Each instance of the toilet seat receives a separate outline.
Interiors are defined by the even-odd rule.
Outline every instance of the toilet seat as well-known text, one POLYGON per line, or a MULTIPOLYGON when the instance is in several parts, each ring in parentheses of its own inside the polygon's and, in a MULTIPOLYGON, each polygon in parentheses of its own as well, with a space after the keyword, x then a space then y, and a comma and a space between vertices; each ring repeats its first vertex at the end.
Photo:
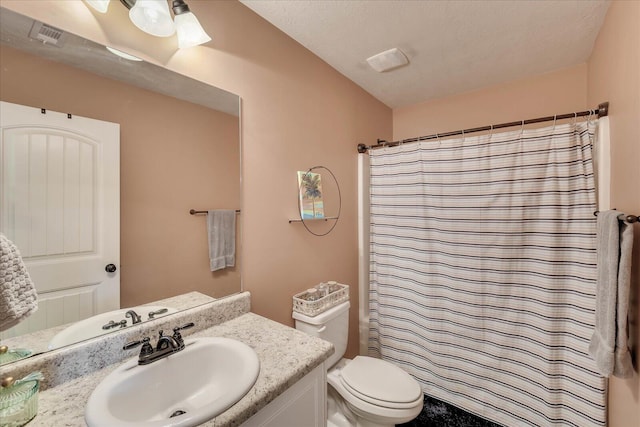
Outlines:
POLYGON ((366 402, 377 406, 392 409, 409 409, 415 407, 417 401, 422 401, 423 395, 419 384, 410 375, 400 368, 384 360, 363 356, 357 356, 340 371, 340 382, 349 393, 366 402))
MULTIPOLYGON (((424 397, 418 383, 406 373, 402 371, 419 391, 419 394, 413 402, 397 402, 375 399, 347 385, 347 381, 343 381, 342 374, 346 366, 352 365, 355 360, 342 359, 334 368, 327 372, 327 382, 329 387, 333 388, 344 401, 349 410, 359 417, 365 420, 373 421, 373 425, 380 425, 391 426, 409 421, 418 416, 422 409, 424 397)), ((368 376, 385 378, 385 376, 380 376, 376 370, 368 376)), ((387 365, 392 365, 385 361, 382 371, 388 374, 387 365)), ((348 376, 353 382, 357 379, 348 376)), ((362 368, 356 364, 355 368, 362 368)), ((366 423, 362 425, 371 425, 366 423)), ((408 389, 414 388, 410 386, 408 389)), ((370 389, 367 393, 371 393, 370 389)))

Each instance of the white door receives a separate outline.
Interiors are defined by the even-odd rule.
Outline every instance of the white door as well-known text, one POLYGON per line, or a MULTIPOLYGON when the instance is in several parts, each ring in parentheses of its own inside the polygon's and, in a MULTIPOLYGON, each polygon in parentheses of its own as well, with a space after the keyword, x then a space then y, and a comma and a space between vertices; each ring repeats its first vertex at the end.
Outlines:
POLYGON ((119 308, 119 124, 79 117, 0 101, 0 231, 18 246, 38 293, 38 311, 16 327, 6 337, 75 321, 103 312, 119 308))

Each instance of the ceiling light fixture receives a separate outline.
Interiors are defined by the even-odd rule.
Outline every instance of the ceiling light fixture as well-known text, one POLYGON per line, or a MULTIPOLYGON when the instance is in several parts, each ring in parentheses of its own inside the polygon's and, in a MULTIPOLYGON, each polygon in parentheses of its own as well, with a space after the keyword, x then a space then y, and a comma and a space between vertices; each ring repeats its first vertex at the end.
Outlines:
POLYGON ((177 34, 179 48, 185 48, 194 46, 205 43, 211 40, 211 38, 204 30, 195 15, 190 10, 183 0, 173 0, 172 8, 175 16, 175 23, 177 34))
MULTIPOLYGON (((190 10, 184 0, 172 0, 172 9, 175 17, 173 20, 166 0, 121 0, 119 1, 129 9, 129 17, 133 24, 141 30, 149 34, 160 37, 168 37, 177 32, 178 44, 179 48, 186 48, 199 45, 207 42, 212 39, 204 30, 196 17, 190 10)), ((84 0, 87 4, 100 13, 106 13, 110 0, 84 0)))
POLYGON ((109 3, 110 0, 85 0, 89 5, 97 11, 101 13, 106 13, 107 9, 108 9, 109 3))
POLYGON ((166 0, 137 0, 129 12, 129 17, 136 27, 149 34, 160 37, 167 37, 175 34, 175 26, 170 13, 166 0))
POLYGON ((378 72, 386 72, 408 64, 409 62, 405 54, 399 48, 393 48, 368 58, 367 61, 374 70, 378 72))

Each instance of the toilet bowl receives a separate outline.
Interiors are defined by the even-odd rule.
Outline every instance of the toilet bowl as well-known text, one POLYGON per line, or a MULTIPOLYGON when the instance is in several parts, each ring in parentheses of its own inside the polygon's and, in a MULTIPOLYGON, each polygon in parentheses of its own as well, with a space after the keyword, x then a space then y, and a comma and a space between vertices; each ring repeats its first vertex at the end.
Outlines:
POLYGON ((346 350, 348 327, 348 316, 349 302, 347 301, 313 317, 295 312, 293 314, 297 329, 332 342, 336 352, 326 361, 328 390, 328 427, 389 427, 412 420, 421 412, 423 405, 423 395, 419 383, 399 367, 387 361, 365 356, 357 356, 352 360, 342 358, 346 350))
MULTIPOLYGON (((343 399, 346 406, 352 413, 351 420, 351 425, 372 427, 389 426, 407 422, 413 419, 421 412, 423 405, 423 395, 419 384, 409 375, 397 366, 382 360, 364 356, 356 356, 353 360, 343 359, 327 373, 327 383, 343 399)), ((335 414, 328 413, 329 420, 335 414)))

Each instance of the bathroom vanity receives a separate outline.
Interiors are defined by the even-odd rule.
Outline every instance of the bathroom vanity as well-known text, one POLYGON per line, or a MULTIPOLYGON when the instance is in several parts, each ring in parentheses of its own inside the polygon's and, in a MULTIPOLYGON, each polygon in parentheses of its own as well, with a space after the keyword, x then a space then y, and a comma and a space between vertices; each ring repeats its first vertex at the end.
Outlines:
POLYGON ((333 346, 329 343, 250 312, 250 295, 246 292, 172 315, 165 319, 158 319, 137 330, 111 334, 107 338, 97 339, 27 359, 4 367, 0 373, 20 378, 23 374, 38 369, 46 376, 40 393, 38 414, 29 427, 59 425, 86 426, 84 415, 87 400, 98 384, 125 360, 139 356, 137 351, 123 352, 122 347, 125 342, 145 336, 155 336, 160 329, 168 330, 185 322, 194 322, 196 327, 185 333, 185 342, 198 337, 223 337, 235 339, 248 345, 257 353, 260 363, 260 370, 256 382, 246 395, 224 412, 201 425, 208 426, 283 426, 288 425, 325 426, 326 373, 324 362, 333 352, 333 346))

